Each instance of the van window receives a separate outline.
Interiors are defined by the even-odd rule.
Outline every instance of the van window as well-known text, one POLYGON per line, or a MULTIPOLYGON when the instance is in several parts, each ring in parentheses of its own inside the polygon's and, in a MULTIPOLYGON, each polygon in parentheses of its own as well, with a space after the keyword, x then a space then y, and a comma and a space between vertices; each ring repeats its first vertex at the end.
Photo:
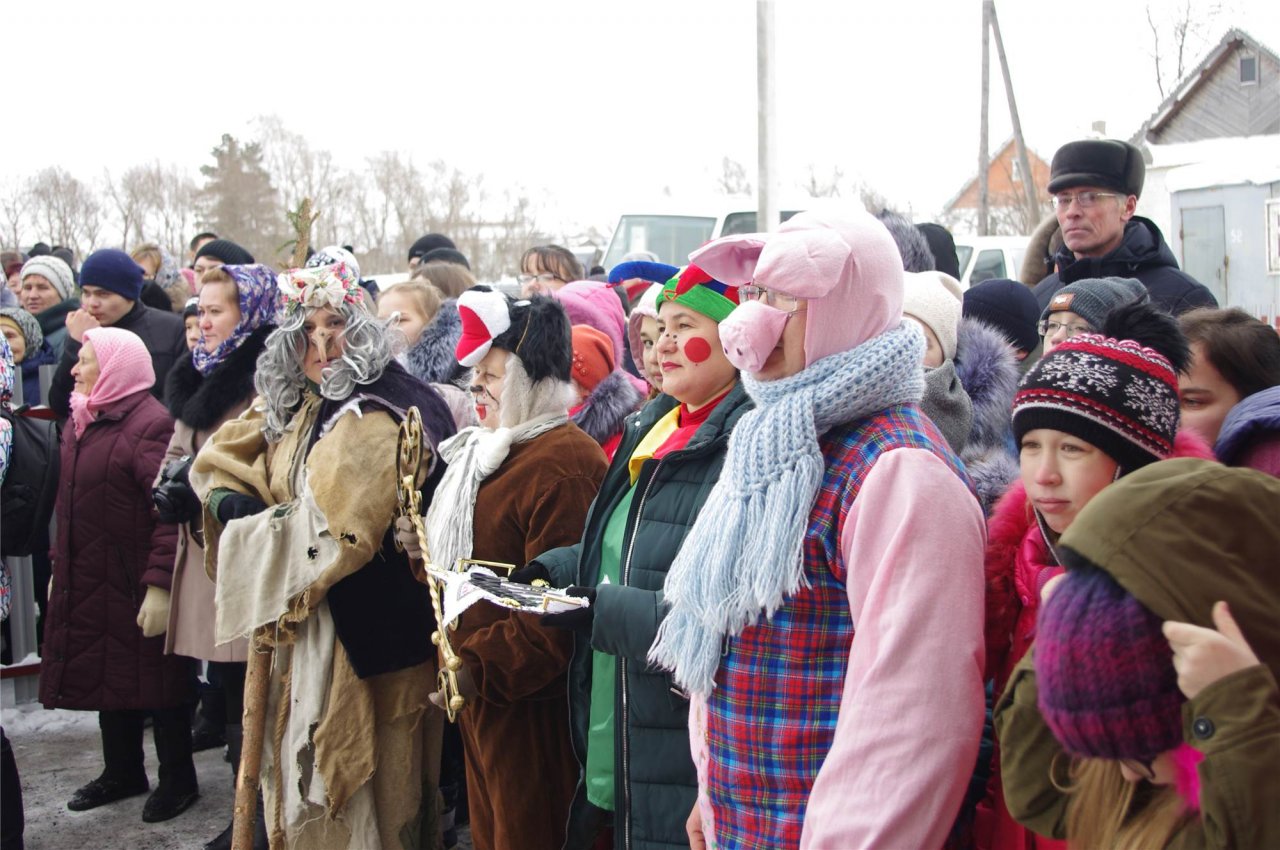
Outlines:
MULTIPOLYGON (((720 236, 724 236, 757 232, 757 212, 737 212, 726 215, 720 236)), ((786 222, 801 210, 784 210, 779 213, 780 222, 786 222)))
POLYGON ((715 217, 652 215, 624 215, 620 219, 603 263, 605 269, 611 269, 620 262, 625 255, 634 251, 646 250, 655 253, 661 261, 674 265, 683 265, 687 263, 689 254, 707 242, 712 236, 716 221, 715 217))
POLYGON ((956 250, 958 265, 962 276, 965 269, 967 268, 969 260, 973 252, 973 247, 968 245, 956 244, 956 250))
POLYGON ((970 285, 974 285, 993 278, 1007 278, 1003 251, 999 249, 987 249, 979 252, 972 271, 969 277, 970 285))

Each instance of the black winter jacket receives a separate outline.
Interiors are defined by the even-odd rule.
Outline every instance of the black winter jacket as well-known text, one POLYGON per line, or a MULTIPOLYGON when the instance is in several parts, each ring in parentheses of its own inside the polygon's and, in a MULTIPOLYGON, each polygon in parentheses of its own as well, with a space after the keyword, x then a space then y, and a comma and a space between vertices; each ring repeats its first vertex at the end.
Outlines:
POLYGON ((1126 225, 1122 242, 1115 250, 1100 258, 1077 258, 1065 245, 1054 257, 1060 271, 1045 278, 1033 290, 1042 312, 1047 308, 1054 294, 1066 285, 1085 279, 1111 276, 1135 278, 1146 286, 1154 303, 1175 316, 1198 307, 1217 307, 1218 303, 1209 289, 1179 269, 1176 259, 1157 226, 1148 219, 1134 216, 1126 225))
MULTIPOLYGON (((754 405, 740 383, 719 404, 683 449, 642 464, 623 539, 620 583, 599 585, 591 641, 577 635, 569 672, 569 700, 572 743, 580 765, 585 765, 590 706, 592 649, 616 656, 618 668, 614 718, 617 761, 615 780, 614 847, 632 850, 670 850, 689 846, 683 825, 696 799, 697 779, 688 743, 688 700, 677 691, 669 674, 649 669, 645 658, 665 612, 662 589, 669 568, 719 476, 733 425, 754 405)), ((662 394, 627 420, 622 440, 589 513, 581 543, 547 552, 536 560, 546 566, 555 585, 598 586, 602 538, 611 515, 631 488, 628 465, 637 444, 678 402, 662 394)), ((582 776, 571 810, 566 848, 587 848, 601 813, 587 801, 582 776)))
MULTIPOLYGON (((149 308, 140 301, 135 301, 133 308, 112 326, 132 332, 141 338, 151 356, 155 379, 150 391, 155 398, 162 401, 167 373, 179 359, 191 356, 186 344, 184 322, 181 316, 149 308)), ((48 404, 60 418, 65 418, 70 412, 69 402, 74 382, 70 371, 77 361, 82 344, 67 335, 60 363, 51 383, 48 404)))

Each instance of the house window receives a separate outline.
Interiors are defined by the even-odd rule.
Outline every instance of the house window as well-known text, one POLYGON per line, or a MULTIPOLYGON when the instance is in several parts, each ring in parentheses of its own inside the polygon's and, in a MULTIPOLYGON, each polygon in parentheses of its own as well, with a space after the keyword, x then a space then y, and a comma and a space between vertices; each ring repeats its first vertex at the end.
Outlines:
POLYGON ((1256 84, 1258 81, 1258 61, 1256 56, 1241 56, 1239 62, 1239 77, 1241 85, 1256 84))

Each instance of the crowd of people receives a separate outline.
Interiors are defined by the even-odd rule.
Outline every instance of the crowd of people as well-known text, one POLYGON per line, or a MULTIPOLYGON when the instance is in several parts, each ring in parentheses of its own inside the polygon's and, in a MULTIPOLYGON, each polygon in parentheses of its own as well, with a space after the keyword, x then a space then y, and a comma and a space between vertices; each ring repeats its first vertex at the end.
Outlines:
MULTIPOLYGON (((53 533, 30 542, 42 629, 40 699, 44 706, 98 712, 104 770, 71 793, 66 807, 79 812, 149 793, 140 816, 152 824, 182 815, 200 792, 192 752, 217 745, 253 793, 254 848, 453 848, 465 822, 476 848, 1051 848, 1262 847, 1280 843, 1273 766, 1280 758, 1280 335, 1181 272, 1157 227, 1135 214, 1145 172, 1140 151, 1123 141, 1092 139, 1069 143, 1054 155, 1048 188, 1056 210, 1029 279, 958 283, 954 244, 944 228, 860 209, 799 213, 773 232, 719 237, 675 267, 643 251, 589 276, 566 248, 538 244, 522 256, 517 294, 477 282, 447 236, 428 233, 408 248, 408 280, 378 291, 348 246, 321 247, 299 268, 273 269, 213 232, 194 237, 183 267, 154 243, 75 257, 43 245, 4 255, 8 302, 0 310, 0 459, 7 513, 37 448, 21 420, 44 407, 61 423, 53 533), (426 566, 508 564, 510 582, 548 588, 582 603, 541 615, 478 603, 439 635, 426 566), (397 437, 416 408, 428 452, 413 481, 404 480, 397 437), (147 717, 160 763, 154 791, 141 756, 147 717), (418 488, 421 516, 404 516, 403 490, 418 488)), ((0 847, 22 847, 20 768, 5 741, 0 847)), ((234 821, 205 847, 232 847, 234 821)))

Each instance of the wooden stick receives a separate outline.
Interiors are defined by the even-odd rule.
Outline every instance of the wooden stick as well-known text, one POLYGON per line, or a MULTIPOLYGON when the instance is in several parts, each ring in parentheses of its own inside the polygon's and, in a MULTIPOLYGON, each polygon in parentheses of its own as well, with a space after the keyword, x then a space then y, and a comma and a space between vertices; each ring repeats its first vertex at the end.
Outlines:
POLYGON ((262 641, 266 634, 265 627, 260 627, 251 640, 245 683, 243 718, 243 740, 239 771, 237 776, 233 820, 232 850, 253 850, 257 799, 260 791, 260 773, 265 733, 265 723, 273 648, 262 641))

